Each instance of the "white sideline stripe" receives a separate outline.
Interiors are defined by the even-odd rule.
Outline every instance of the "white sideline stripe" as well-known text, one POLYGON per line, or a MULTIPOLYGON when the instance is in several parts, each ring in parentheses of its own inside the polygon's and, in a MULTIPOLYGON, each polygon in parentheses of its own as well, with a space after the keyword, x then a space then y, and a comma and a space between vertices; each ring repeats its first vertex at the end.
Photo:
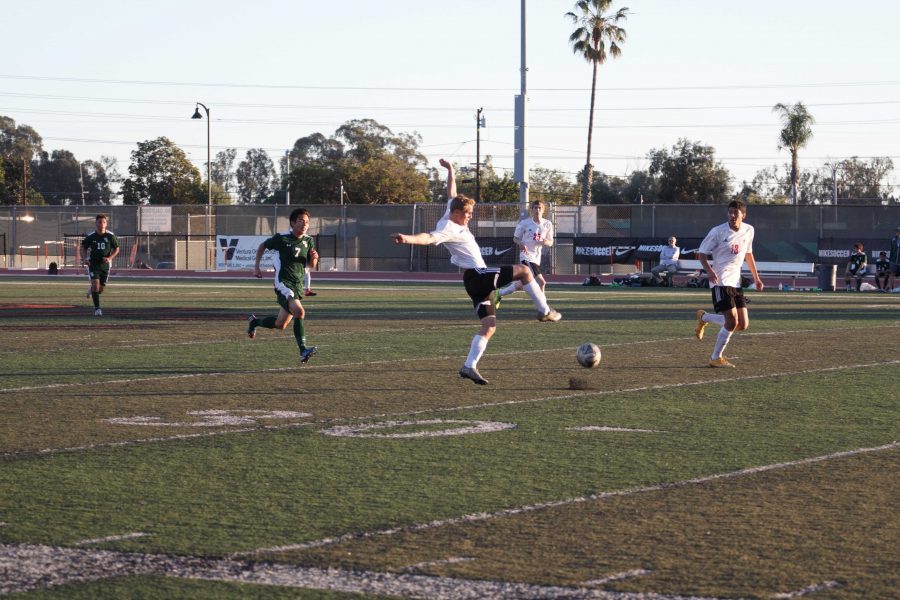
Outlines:
POLYGON ((410 572, 425 569, 434 566, 439 566, 456 564, 468 562, 476 560, 474 557, 450 557, 450 558, 439 560, 423 562, 399 568, 399 570, 403 572, 410 572))
POLYGON ((786 599, 803 596, 824 590, 840 587, 840 583, 833 581, 828 581, 817 584, 813 584, 797 591, 773 594, 772 599, 786 599))
POLYGON ((643 569, 634 569, 614 574, 601 578, 584 582, 579 584, 586 587, 603 585, 610 582, 636 577, 651 573, 651 571, 643 569))
POLYGON ((649 593, 614 592, 587 588, 535 585, 517 582, 461 579, 412 574, 311 568, 288 565, 240 562, 224 559, 117 552, 23 544, 0 544, 0 572, 5 576, 0 581, 0 595, 43 589, 77 581, 89 581, 140 574, 215 581, 229 581, 264 585, 421 599, 468 600, 483 598, 518 600, 587 599, 614 600, 714 600, 718 599, 649 593))
POLYGON ((576 431, 593 432, 597 431, 602 432, 625 432, 648 433, 668 433, 667 431, 659 430, 630 428, 609 426, 579 426, 577 427, 572 427, 566 428, 566 431, 576 431))
POLYGON ((270 553, 317 548, 345 542, 409 532, 415 532, 444 527, 450 525, 465 524, 526 513, 615 497, 621 497, 650 492, 677 489, 719 480, 724 480, 798 466, 818 463, 830 460, 893 449, 900 447, 899 441, 876 447, 862 448, 792 461, 742 469, 735 471, 710 475, 674 482, 600 493, 587 496, 534 504, 491 512, 476 513, 418 524, 409 525, 374 531, 347 534, 335 537, 294 544, 258 549, 232 554, 231 557, 246 557, 264 553, 270 553))
POLYGON ((149 536, 150 534, 142 532, 136 532, 132 533, 85 540, 74 542, 73 546, 82 546, 91 545, 109 542, 125 540, 139 538, 149 536))
MULTIPOLYGON (((211 376, 215 377, 233 375, 269 373, 304 370, 320 370, 338 367, 349 367, 404 363, 422 361, 458 359, 460 355, 445 355, 374 361, 365 361, 324 365, 312 365, 289 367, 189 373, 164 376, 101 381, 105 384, 118 384, 136 382, 159 381, 197 377, 211 376)), ((89 382, 71 382, 14 388, 0 388, 0 394, 14 392, 89 386, 96 385, 97 381, 89 382)), ((673 338, 640 340, 628 342, 600 344, 601 349, 648 344, 661 344, 682 340, 695 340, 694 335, 687 337, 682 336, 673 338)), ((572 350, 569 346, 561 348, 548 348, 533 350, 521 350, 492 354, 492 356, 519 356, 525 354, 559 353, 572 350)), ((811 333, 822 332, 822 330, 800 329, 799 330, 764 332, 740 333, 744 337, 789 335, 795 333, 811 333)), ((829 329, 827 332, 858 331, 866 329, 862 327, 829 329)), ((870 363, 874 365, 892 364, 898 360, 886 363, 870 363)))
MULTIPOLYGON (((62 448, 49 448, 33 451, 3 452, 0 456, 4 457, 42 455, 89 450, 100 448, 129 446, 139 444, 244 433, 265 430, 275 430, 299 427, 306 427, 345 422, 451 412, 466 410, 565 400, 589 396, 600 396, 661 390, 703 385, 712 385, 776 377, 799 375, 900 364, 900 359, 884 362, 849 365, 754 375, 689 382, 600 391, 594 390, 556 396, 451 407, 435 408, 395 413, 387 413, 281 425, 259 426, 260 427, 167 436, 93 444, 62 448)), ((246 371, 250 373, 294 370, 294 368, 278 368, 264 371, 246 371)), ((75 385, 94 385, 93 382, 75 385)), ((184 377, 193 377, 197 375, 184 375, 184 377)), ((138 380, 122 380, 125 382, 138 380)))

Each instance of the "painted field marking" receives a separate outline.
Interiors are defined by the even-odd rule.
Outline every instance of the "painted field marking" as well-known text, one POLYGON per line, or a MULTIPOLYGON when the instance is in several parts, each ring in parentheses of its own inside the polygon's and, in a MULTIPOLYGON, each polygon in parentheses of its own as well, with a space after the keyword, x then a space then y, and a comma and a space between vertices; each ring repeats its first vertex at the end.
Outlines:
POLYGON ((597 579, 583 582, 580 585, 587 587, 604 585, 610 582, 637 577, 651 573, 651 571, 643 569, 634 569, 627 571, 618 573, 597 579))
POLYGON ((840 583, 833 581, 827 581, 818 584, 814 584, 793 592, 777 593, 772 596, 773 599, 786 599, 804 596, 810 594, 829 589, 840 587, 840 583))
POLYGON ((677 595, 603 591, 595 588, 547 586, 505 581, 473 580, 412 574, 313 568, 267 563, 257 563, 187 556, 172 556, 21 544, 0 544, 0 571, 5 575, 0 581, 0 595, 42 589, 77 581, 88 581, 142 574, 214 581, 227 581, 284 587, 409 598, 441 598, 445 600, 469 600, 476 598, 519 600, 589 599, 612 600, 644 600, 651 597, 657 600, 719 600, 714 598, 689 597, 677 595))
MULTIPOLYGON (((899 359, 880 363, 869 363, 792 371, 672 384, 663 384, 616 390, 599 391, 595 390, 548 397, 487 403, 395 413, 387 413, 327 420, 322 422, 308 422, 299 424, 279 425, 267 425, 256 428, 227 430, 229 431, 187 434, 102 443, 62 448, 49 448, 35 451, 3 452, 0 457, 42 455, 89 450, 108 447, 119 447, 137 444, 251 432, 256 432, 260 429, 275 430, 296 427, 307 427, 349 420, 407 417, 465 410, 518 405, 572 399, 588 396, 605 396, 614 394, 635 393, 695 386, 737 382, 767 378, 830 372, 852 369, 900 364, 899 359)), ((262 371, 246 371, 250 373, 295 370, 295 369, 279 368, 262 371)), ((95 383, 80 383, 72 385, 95 385, 95 383)), ((194 377, 199 375, 190 374, 179 377, 194 377)), ((139 380, 122 380, 126 382, 139 380)))
POLYGON ((450 436, 494 432, 517 428, 515 424, 499 422, 467 420, 451 420, 431 419, 429 420, 391 421, 348 426, 342 425, 319 431, 325 435, 339 437, 381 438, 392 438, 397 439, 450 436), (455 425, 465 425, 450 429, 428 430, 405 433, 375 433, 379 430, 406 427, 440 425, 455 425))
POLYGON ((278 410, 240 409, 221 410, 217 409, 198 411, 188 411, 186 415, 203 417, 199 420, 178 422, 163 421, 163 417, 153 416, 116 417, 103 419, 104 422, 117 425, 136 426, 198 427, 215 427, 257 425, 259 420, 294 419, 312 417, 312 413, 278 410))
MULTIPOLYGON (((352 362, 329 365, 313 365, 269 368, 265 369, 245 369, 225 371, 187 373, 154 377, 135 378, 112 380, 104 380, 102 384, 120 384, 136 382, 161 381, 208 376, 218 377, 232 375, 272 373, 305 370, 318 371, 338 367, 351 367, 406 363, 424 361, 458 359, 458 355, 419 357, 400 359, 352 362)), ((11 388, 0 388, 0 394, 5 393, 74 387, 95 386, 97 381, 88 382, 70 382, 11 388)), ((601 349, 651 344, 661 344, 678 341, 693 340, 694 336, 659 339, 652 339, 600 345, 601 349)), ((532 350, 521 350, 492 354, 492 356, 519 356, 526 354, 558 353, 572 350, 569 346, 558 348, 548 348, 532 350)), ((821 330, 803 329, 779 332, 761 332, 741 333, 743 337, 760 336, 781 336, 796 333, 810 333, 821 332, 821 330)), ((826 332, 861 331, 866 329, 861 327, 831 329, 826 332)), ((886 363, 870 363, 856 366, 862 367, 894 364, 900 361, 890 361, 886 363)), ((275 341, 285 341, 275 337, 275 341)))
POLYGON ((725 480, 798 466, 813 464, 830 460, 893 449, 900 447, 900 442, 895 442, 877 447, 862 448, 792 461, 742 469, 735 471, 703 476, 686 480, 600 493, 593 495, 539 503, 491 512, 476 513, 422 523, 366 532, 354 533, 294 544, 258 549, 231 554, 232 557, 248 557, 263 553, 270 553, 317 548, 345 542, 384 536, 390 536, 402 533, 424 531, 454 525, 471 523, 582 503, 617 497, 622 497, 651 492, 676 489, 721 480, 725 480))
POLYGON ((152 534, 141 532, 131 533, 104 537, 77 541, 72 544, 75 546, 84 546, 131 539, 133 539, 150 536, 152 534))
POLYGON ((446 559, 423 562, 399 568, 400 572, 411 572, 426 569, 430 567, 457 564, 468 562, 476 560, 474 557, 451 557, 446 559))
POLYGON ((609 426, 579 426, 577 427, 570 427, 566 428, 566 431, 574 431, 593 432, 597 431, 602 432, 624 432, 647 433, 669 433, 666 431, 660 430, 628 428, 609 426))

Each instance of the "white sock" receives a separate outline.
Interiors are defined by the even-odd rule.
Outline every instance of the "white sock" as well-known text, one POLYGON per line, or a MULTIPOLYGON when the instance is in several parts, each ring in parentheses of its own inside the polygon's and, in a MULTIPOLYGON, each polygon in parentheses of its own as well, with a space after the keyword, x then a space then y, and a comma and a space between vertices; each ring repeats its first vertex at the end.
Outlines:
POLYGON ((711 359, 715 360, 719 358, 723 355, 724 350, 728 343, 733 332, 729 331, 724 327, 722 327, 717 335, 716 342, 711 359))
POLYGON ((711 313, 705 313, 701 320, 708 323, 713 323, 724 327, 725 319, 724 315, 717 314, 711 313))
POLYGON ((522 288, 520 282, 514 281, 499 290, 500 297, 506 296, 515 292, 522 288))
POLYGON ((311 273, 307 270, 304 276, 304 285, 306 289, 310 289, 311 285, 311 273))
POLYGON ((545 296, 536 280, 532 279, 528 284, 523 284, 523 289, 532 299, 536 307, 541 314, 547 314, 550 310, 550 309, 545 296))
POLYGON ((488 342, 487 338, 479 334, 478 334, 473 337, 470 348, 470 351, 464 364, 467 368, 475 368, 478 362, 486 349, 488 342))

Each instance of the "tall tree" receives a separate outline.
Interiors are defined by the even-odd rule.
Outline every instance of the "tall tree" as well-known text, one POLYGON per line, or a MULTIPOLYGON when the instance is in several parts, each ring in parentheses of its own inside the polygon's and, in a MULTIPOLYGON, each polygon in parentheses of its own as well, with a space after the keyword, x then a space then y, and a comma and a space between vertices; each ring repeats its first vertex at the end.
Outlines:
POLYGON ((577 186, 569 175, 560 171, 536 166, 530 170, 529 179, 529 193, 531 199, 544 201, 545 203, 562 204, 576 204, 579 198, 577 186))
POLYGON ((138 143, 136 150, 132 151, 128 177, 122 185, 123 200, 124 204, 205 204, 207 200, 205 186, 201 186, 201 176, 199 171, 187 158, 184 152, 165 136, 156 139, 138 143))
POLYGON ((0 204, 14 204, 22 201, 42 203, 40 195, 36 192, 31 184, 32 173, 31 164, 34 157, 42 151, 42 138, 34 129, 27 125, 19 125, 11 118, 0 115, 0 163, 5 174, 4 184, 0 189, 0 204))
POLYGON ((271 197, 274 190, 277 178, 274 163, 263 148, 247 150, 245 159, 237 166, 236 175, 240 200, 244 203, 264 203, 271 197))
POLYGON ((228 148, 218 152, 213 159, 211 167, 212 183, 227 192, 230 191, 234 176, 234 171, 233 166, 237 154, 237 150, 232 148, 228 148))
POLYGON ((573 11, 565 14, 577 26, 569 38, 574 53, 580 55, 592 65, 592 81, 587 144, 587 157, 583 173, 581 203, 586 204, 590 202, 591 185, 593 176, 593 167, 591 163, 591 153, 597 78, 599 65, 603 64, 609 55, 616 59, 621 53, 620 45, 626 40, 626 31, 617 24, 627 19, 628 7, 623 7, 613 13, 608 13, 613 0, 579 0, 575 5, 573 11))
POLYGON ((682 138, 672 147, 671 151, 664 149, 652 149, 647 156, 650 161, 649 174, 658 180, 659 189, 658 198, 662 203, 686 203, 697 204, 722 202, 728 193, 730 186, 730 174, 723 165, 715 160, 714 148, 682 138))
POLYGON ((778 150, 788 148, 791 154, 791 203, 797 205, 799 197, 798 188, 799 177, 798 154, 799 149, 805 147, 813 135, 811 126, 815 123, 815 119, 808 111, 801 101, 791 106, 779 103, 773 107, 773 111, 779 114, 783 124, 779 137, 778 150))

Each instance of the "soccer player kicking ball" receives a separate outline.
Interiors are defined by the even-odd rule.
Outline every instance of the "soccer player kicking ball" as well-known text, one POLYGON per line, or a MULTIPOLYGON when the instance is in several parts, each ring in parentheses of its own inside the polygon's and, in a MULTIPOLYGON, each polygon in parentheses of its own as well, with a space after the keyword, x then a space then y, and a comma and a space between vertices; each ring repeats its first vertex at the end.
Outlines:
POLYGON ((728 206, 728 221, 711 229, 698 249, 700 261, 707 273, 712 293, 713 304, 716 314, 708 313, 701 309, 696 312, 697 325, 694 332, 698 340, 702 340, 707 323, 715 323, 721 326, 709 364, 710 367, 735 368, 724 356, 724 350, 734 332, 746 330, 749 326, 749 314, 741 286, 741 269, 743 262, 747 262, 757 291, 763 291, 764 285, 759 276, 752 249, 755 228, 744 222, 746 207, 742 201, 732 201, 728 206), (707 255, 712 255, 712 266, 708 260, 707 255))
POLYGON ((464 195, 457 195, 453 166, 442 158, 439 163, 448 170, 448 209, 438 222, 434 231, 430 233, 406 234, 395 233, 390 236, 395 244, 428 245, 443 244, 451 255, 451 263, 463 269, 463 282, 467 293, 472 300, 482 328, 473 338, 468 356, 463 366, 459 371, 459 375, 483 386, 489 382, 477 371, 477 364, 485 351, 489 340, 496 330, 496 315, 491 297, 493 290, 519 280, 537 308, 537 320, 542 321, 560 321, 560 313, 550 308, 540 287, 535 280, 529 268, 521 264, 504 266, 499 268, 488 268, 482 257, 481 250, 468 226, 474 211, 474 200, 464 195))
POLYGON ((251 314, 248 318, 248 336, 255 339, 257 327, 284 330, 294 320, 293 332, 300 351, 300 361, 303 365, 318 353, 316 346, 306 346, 304 323, 305 311, 300 301, 304 283, 304 273, 307 268, 315 268, 318 260, 314 239, 305 233, 309 226, 309 215, 307 209, 297 208, 289 215, 290 231, 282 234, 276 234, 259 245, 255 259, 254 276, 261 278, 260 262, 266 250, 276 251, 274 285, 277 301, 281 308, 276 318, 271 316, 260 319, 251 314))

